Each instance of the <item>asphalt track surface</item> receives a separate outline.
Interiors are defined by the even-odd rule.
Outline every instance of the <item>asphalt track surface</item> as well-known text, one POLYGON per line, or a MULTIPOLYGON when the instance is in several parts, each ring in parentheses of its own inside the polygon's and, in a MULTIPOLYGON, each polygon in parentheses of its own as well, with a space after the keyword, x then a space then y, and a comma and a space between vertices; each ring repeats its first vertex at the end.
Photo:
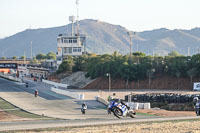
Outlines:
POLYGON ((25 121, 9 122, 0 122, 0 131, 16 130, 29 129, 46 128, 53 127, 62 127, 81 126, 92 125, 105 124, 128 123, 136 122, 155 121, 167 120, 190 119, 198 119, 198 117, 184 117, 162 118, 157 116, 153 116, 137 115, 136 118, 128 118, 118 119, 112 115, 108 115, 104 105, 93 100, 85 101, 88 105, 88 109, 86 115, 82 115, 80 111, 82 101, 80 100, 73 99, 69 97, 57 94, 51 91, 50 88, 52 86, 36 82, 29 82, 29 87, 26 89, 25 84, 17 83, 0 78, 0 97, 15 105, 20 108, 32 113, 40 115, 44 114, 46 116, 54 118, 58 118, 60 119, 48 120, 25 121), (34 90, 37 88, 39 92, 39 97, 37 98, 34 97, 34 90))

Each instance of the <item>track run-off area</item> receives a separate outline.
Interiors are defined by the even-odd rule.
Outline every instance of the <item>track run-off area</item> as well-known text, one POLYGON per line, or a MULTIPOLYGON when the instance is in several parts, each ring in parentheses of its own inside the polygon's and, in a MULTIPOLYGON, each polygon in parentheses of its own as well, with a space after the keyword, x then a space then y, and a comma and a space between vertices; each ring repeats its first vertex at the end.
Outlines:
POLYGON ((195 116, 179 117, 163 117, 152 115, 144 115, 140 114, 136 115, 136 118, 125 118, 119 119, 112 115, 108 115, 105 105, 102 104, 93 99, 81 100, 74 99, 63 95, 57 94, 51 91, 51 86, 40 82, 35 82, 29 81, 29 86, 27 89, 23 83, 17 83, 0 78, 0 97, 6 101, 16 106, 25 111, 35 114, 48 117, 53 119, 43 120, 19 121, 0 122, 0 131, 16 130, 33 129, 43 128, 58 127, 86 126, 93 125, 99 125, 97 124, 103 125, 125 123, 143 122, 158 121, 178 120, 191 119, 198 119, 200 118, 195 116), (82 102, 86 102, 88 106, 88 111, 87 109, 86 115, 82 115, 80 110, 82 102), (38 88, 39 96, 37 97, 34 96, 34 90, 38 88))

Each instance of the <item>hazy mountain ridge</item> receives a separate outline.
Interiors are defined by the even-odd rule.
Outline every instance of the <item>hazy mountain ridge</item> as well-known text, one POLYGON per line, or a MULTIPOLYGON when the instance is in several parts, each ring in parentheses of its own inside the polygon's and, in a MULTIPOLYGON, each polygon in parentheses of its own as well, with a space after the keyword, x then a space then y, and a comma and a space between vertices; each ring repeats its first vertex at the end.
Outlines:
MULTIPOLYGON (((187 48, 190 47, 190 53, 195 55, 198 47, 200 48, 200 28, 196 28, 189 30, 181 30, 179 29, 171 30, 164 28, 160 29, 156 29, 151 31, 137 32, 133 37, 133 51, 139 50, 148 54, 156 53, 161 55, 166 54, 171 51, 174 50, 186 55, 187 53, 187 48)), ((18 56, 22 56, 25 50, 26 56, 30 57, 30 42, 32 42, 33 48, 33 54, 35 55, 39 53, 39 52, 46 53, 50 51, 57 52, 57 42, 56 42, 58 34, 67 33, 71 33, 71 24, 67 24, 69 25, 63 26, 50 28, 32 29, 28 29, 6 38, 0 39, 0 56, 7 56, 11 57, 15 55, 18 56)), ((84 33, 87 37, 87 51, 92 52, 99 54, 111 53, 114 51, 118 51, 124 54, 129 53, 129 37, 127 34, 128 30, 120 25, 113 25, 108 23, 90 19, 79 21, 80 25, 80 33, 84 33)))

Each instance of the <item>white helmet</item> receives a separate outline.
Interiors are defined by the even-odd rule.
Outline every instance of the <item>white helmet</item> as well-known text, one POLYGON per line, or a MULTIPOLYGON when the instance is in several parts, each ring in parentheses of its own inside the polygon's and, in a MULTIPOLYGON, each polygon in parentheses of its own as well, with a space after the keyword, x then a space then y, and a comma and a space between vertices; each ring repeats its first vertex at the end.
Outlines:
POLYGON ((200 99, 198 97, 194 97, 193 102, 196 102, 200 99))

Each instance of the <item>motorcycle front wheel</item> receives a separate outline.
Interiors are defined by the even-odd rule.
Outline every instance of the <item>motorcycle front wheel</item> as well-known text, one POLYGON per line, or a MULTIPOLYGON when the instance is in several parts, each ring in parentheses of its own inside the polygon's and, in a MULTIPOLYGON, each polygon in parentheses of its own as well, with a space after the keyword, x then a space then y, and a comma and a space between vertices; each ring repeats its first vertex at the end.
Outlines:
POLYGON ((121 118, 122 118, 123 114, 124 113, 120 110, 122 109, 120 109, 116 107, 117 108, 113 108, 113 113, 116 117, 121 118))

